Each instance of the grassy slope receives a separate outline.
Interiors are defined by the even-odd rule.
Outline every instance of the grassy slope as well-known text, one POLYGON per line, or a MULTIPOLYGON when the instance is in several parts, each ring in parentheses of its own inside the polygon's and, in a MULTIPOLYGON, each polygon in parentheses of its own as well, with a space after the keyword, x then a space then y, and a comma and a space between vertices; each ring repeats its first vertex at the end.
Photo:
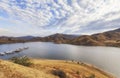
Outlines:
POLYGON ((6 61, 0 60, 0 78, 51 78, 49 77, 53 78, 57 78, 49 74, 47 74, 41 71, 27 67, 16 64, 6 61))
POLYGON ((107 74, 101 71, 95 69, 89 66, 84 65, 82 64, 78 64, 74 62, 69 61, 65 62, 67 61, 53 60, 46 60, 40 59, 42 60, 37 59, 33 59, 31 60, 33 63, 34 64, 30 67, 26 67, 19 65, 6 61, 0 60, 0 78, 58 78, 51 74, 51 70, 57 70, 59 69, 65 72, 69 78, 86 78, 90 76, 91 74, 95 74, 96 77, 94 78, 115 78, 111 76, 110 76, 107 74), (78 72, 80 73, 77 73, 78 72))

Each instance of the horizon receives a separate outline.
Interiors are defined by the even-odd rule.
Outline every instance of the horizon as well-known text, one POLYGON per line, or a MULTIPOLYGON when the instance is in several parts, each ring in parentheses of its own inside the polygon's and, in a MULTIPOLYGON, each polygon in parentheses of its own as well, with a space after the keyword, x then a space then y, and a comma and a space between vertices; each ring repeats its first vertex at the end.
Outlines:
POLYGON ((120 77, 120 64, 118 59, 120 59, 120 0, 0 0, 0 78, 57 78, 111 78, 115 78, 120 77))
POLYGON ((87 0, 73 0, 75 1, 69 0, 0 0, 0 36, 11 36, 15 37, 24 36, 46 36, 57 33, 77 35, 89 35, 97 33, 99 33, 120 28, 120 10, 119 0, 97 0, 93 1, 87 0))
POLYGON ((57 33, 52 34, 44 36, 40 36, 30 35, 16 36, 9 36, 1 35, 0 37, 25 37, 29 36, 34 37, 45 37, 57 34, 69 35, 78 36, 88 35, 92 35, 96 34, 103 33, 116 30, 119 29, 120 29, 120 28, 115 28, 117 29, 112 29, 110 30, 97 33, 89 34, 69 34, 57 33))

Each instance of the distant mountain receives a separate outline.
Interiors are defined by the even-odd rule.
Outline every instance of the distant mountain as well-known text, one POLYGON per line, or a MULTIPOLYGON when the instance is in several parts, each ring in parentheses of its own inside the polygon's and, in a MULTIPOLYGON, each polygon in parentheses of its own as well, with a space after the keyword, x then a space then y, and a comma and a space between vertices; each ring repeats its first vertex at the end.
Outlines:
POLYGON ((115 30, 114 30, 101 33, 91 35, 87 35, 81 36, 70 41, 72 42, 69 43, 77 45, 82 45, 95 46, 115 46, 120 47, 120 28, 115 30))
POLYGON ((24 42, 25 42, 25 40, 14 37, 1 36, 0 39, 0 44, 11 43, 24 42))
POLYGON ((8 37, 4 36, 0 37, 0 43, 4 43, 2 44, 7 43, 22 42, 28 42, 35 41, 48 42, 52 42, 62 44, 70 44, 77 45, 92 46, 111 46, 120 47, 120 28, 118 29, 109 31, 101 33, 99 33, 91 35, 81 35, 83 36, 73 35, 61 34, 59 33, 44 37, 37 37, 31 36, 15 37, 8 37))
POLYGON ((73 35, 59 34, 60 33, 55 34, 45 37, 39 39, 40 41, 49 42, 59 43, 70 44, 77 45, 92 46, 113 46, 120 47, 120 28, 118 29, 109 31, 101 33, 90 35, 85 35, 79 36, 73 35))
POLYGON ((70 35, 57 33, 55 34, 41 38, 41 41, 49 42, 62 43, 66 43, 66 41, 71 40, 80 36, 75 35, 70 35))
POLYGON ((19 43, 23 42, 21 43, 28 42, 33 41, 31 40, 37 37, 31 36, 25 36, 17 37, 13 37, 1 36, 0 39, 0 44, 9 43, 19 43))
POLYGON ((81 36, 70 41, 69 42, 70 44, 79 45, 94 46, 94 45, 97 46, 103 46, 105 44, 99 43, 100 42, 95 40, 91 37, 93 36, 83 35, 85 36, 81 36))
POLYGON ((36 37, 32 36, 23 36, 21 37, 17 37, 15 38, 21 39, 30 40, 36 37))
POLYGON ((49 38, 51 37, 52 38, 62 38, 62 37, 66 39, 73 39, 79 37, 79 35, 70 35, 57 33, 52 35, 45 37, 44 38, 50 37, 49 38))
POLYGON ((100 33, 92 35, 92 36, 96 38, 97 41, 98 39, 98 41, 102 39, 103 40, 120 40, 120 28, 115 30, 114 30, 102 33, 100 33))

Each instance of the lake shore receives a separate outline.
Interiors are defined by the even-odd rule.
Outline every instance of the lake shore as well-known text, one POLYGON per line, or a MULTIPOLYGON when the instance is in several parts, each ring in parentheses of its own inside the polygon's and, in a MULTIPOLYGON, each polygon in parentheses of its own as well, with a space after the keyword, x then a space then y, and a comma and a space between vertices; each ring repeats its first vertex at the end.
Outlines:
POLYGON ((43 68, 45 66, 53 68, 52 69, 56 68, 54 69, 60 69, 64 71, 69 74, 73 73, 74 76, 70 78, 74 78, 75 75, 77 76, 75 78, 78 78, 80 77, 83 78, 81 77, 85 78, 82 76, 86 76, 84 77, 89 78, 89 76, 94 74, 95 76, 95 78, 99 77, 102 78, 115 78, 115 77, 99 68, 93 65, 82 62, 75 61, 71 60, 73 61, 69 60, 68 61, 64 60, 55 60, 43 59, 39 59, 35 60, 37 59, 32 59, 32 62, 35 64, 40 64, 42 66, 43 64, 43 68), (84 74, 79 75, 81 74, 77 74, 78 71, 82 73, 84 74), (71 72, 71 73, 68 71, 69 69, 71 72))
POLYGON ((81 62, 71 61, 61 60, 57 60, 41 59, 31 59, 31 62, 34 64, 29 67, 23 66, 10 62, 11 61, 0 60, 0 74, 3 74, 0 77, 3 78, 13 78, 13 77, 17 78, 19 77, 14 77, 19 75, 22 74, 19 78, 27 78, 25 77, 30 78, 60 78, 52 73, 50 72, 53 71, 59 71, 59 70, 65 73, 67 77, 72 78, 91 78, 91 76, 94 76, 94 78, 116 78, 111 75, 99 69, 92 65, 81 62), (29 72, 30 73, 32 72, 31 76, 29 76, 29 72), (38 72, 42 72, 42 74, 41 74, 38 72), (4 74, 8 73, 7 74, 7 75, 4 74), (37 74, 39 73, 39 75, 37 74))

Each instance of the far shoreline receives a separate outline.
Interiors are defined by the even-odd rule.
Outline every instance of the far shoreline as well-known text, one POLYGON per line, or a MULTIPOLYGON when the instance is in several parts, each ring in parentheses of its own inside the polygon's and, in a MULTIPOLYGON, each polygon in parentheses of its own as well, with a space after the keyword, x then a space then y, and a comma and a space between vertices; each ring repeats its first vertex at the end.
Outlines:
POLYGON ((63 43, 58 43, 47 41, 28 41, 24 42, 10 42, 0 43, 0 45, 9 44, 15 44, 19 43, 17 44, 21 43, 25 44, 23 43, 32 43, 37 42, 48 43, 59 44, 57 45, 62 44, 71 45, 75 46, 79 46, 92 47, 111 47, 120 48, 120 47, 116 46, 111 46, 101 45, 103 46, 99 45, 88 45, 90 46, 86 45, 76 45, 78 44, 74 45, 76 44, 63 43))

